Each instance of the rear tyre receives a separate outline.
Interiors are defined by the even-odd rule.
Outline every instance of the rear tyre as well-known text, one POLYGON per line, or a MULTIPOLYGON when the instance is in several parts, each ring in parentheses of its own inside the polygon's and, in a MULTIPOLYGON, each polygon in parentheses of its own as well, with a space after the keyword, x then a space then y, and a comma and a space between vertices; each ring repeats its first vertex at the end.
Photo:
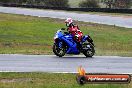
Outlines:
POLYGON ((61 57, 65 55, 65 51, 66 51, 65 47, 62 45, 62 47, 60 49, 57 45, 57 44, 54 43, 53 47, 53 51, 55 55, 61 57))
POLYGON ((85 47, 88 48, 88 49, 83 51, 83 54, 87 57, 91 57, 95 54, 95 50, 93 45, 89 43, 88 44, 87 43, 85 47), (87 47, 87 46, 88 46, 89 47, 87 47))

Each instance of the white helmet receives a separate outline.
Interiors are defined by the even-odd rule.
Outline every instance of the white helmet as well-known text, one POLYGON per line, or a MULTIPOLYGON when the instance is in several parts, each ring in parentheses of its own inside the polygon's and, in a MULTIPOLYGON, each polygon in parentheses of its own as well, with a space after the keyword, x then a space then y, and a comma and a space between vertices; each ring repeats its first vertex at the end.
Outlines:
POLYGON ((73 22, 72 18, 68 18, 65 20, 66 26, 69 26, 72 22, 73 24, 73 22))

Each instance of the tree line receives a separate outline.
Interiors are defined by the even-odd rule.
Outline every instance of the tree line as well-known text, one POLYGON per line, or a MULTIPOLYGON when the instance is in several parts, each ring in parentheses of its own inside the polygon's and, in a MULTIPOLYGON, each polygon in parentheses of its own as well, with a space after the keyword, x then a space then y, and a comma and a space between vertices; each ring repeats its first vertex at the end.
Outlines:
POLYGON ((107 4, 105 5, 109 8, 130 8, 132 5, 132 0, 100 0, 105 4, 107 4))
POLYGON ((20 4, 27 5, 25 4, 32 5, 41 5, 51 7, 69 7, 68 0, 0 0, 0 2, 5 3, 11 3, 16 4, 20 4))
POLYGON ((104 3, 102 4, 106 6, 106 8, 130 8, 132 5, 132 0, 86 0, 79 3, 80 8, 81 7, 100 7, 100 5, 98 4, 102 3, 104 3))
MULTIPOLYGON (((79 7, 85 7, 83 8, 90 7, 95 7, 93 8, 97 7, 100 8, 100 6, 101 8, 100 3, 104 3, 102 4, 106 5, 106 8, 130 8, 132 4, 132 0, 84 0, 79 3, 79 7)), ((32 5, 41 5, 49 7, 70 7, 69 2, 69 0, 0 0, 1 3, 7 3, 20 4, 27 5, 25 4, 32 5)))

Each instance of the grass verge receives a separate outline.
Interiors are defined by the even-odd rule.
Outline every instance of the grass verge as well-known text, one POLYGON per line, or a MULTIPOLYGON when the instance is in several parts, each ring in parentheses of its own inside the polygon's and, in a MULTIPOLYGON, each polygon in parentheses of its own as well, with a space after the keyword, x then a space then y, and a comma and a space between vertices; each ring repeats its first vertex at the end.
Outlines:
POLYGON ((132 87, 132 83, 128 84, 87 84, 82 86, 78 84, 77 85, 76 78, 76 74, 65 74, 49 73, 0 73, 0 88, 130 88, 132 87))
MULTIPOLYGON (((60 28, 65 27, 64 20, 48 18, 43 18, 27 16, 20 15, 6 14, 0 13, 0 53, 3 54, 52 54, 52 45, 54 41, 53 40, 54 33, 60 28)), ((93 39, 96 46, 96 55, 111 55, 128 56, 132 56, 132 30, 129 28, 117 27, 113 25, 113 26, 104 25, 100 24, 89 23, 83 22, 76 22, 80 27, 80 28, 84 34, 84 35, 89 34, 90 34, 93 39)))

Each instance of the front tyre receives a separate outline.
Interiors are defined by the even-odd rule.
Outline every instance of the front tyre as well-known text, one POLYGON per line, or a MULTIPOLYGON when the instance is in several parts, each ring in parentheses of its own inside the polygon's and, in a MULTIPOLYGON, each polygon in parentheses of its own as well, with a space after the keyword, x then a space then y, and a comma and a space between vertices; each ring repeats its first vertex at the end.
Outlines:
POLYGON ((65 55, 65 47, 63 45, 61 48, 56 45, 58 44, 54 43, 53 47, 53 51, 55 55, 61 57, 65 55))

